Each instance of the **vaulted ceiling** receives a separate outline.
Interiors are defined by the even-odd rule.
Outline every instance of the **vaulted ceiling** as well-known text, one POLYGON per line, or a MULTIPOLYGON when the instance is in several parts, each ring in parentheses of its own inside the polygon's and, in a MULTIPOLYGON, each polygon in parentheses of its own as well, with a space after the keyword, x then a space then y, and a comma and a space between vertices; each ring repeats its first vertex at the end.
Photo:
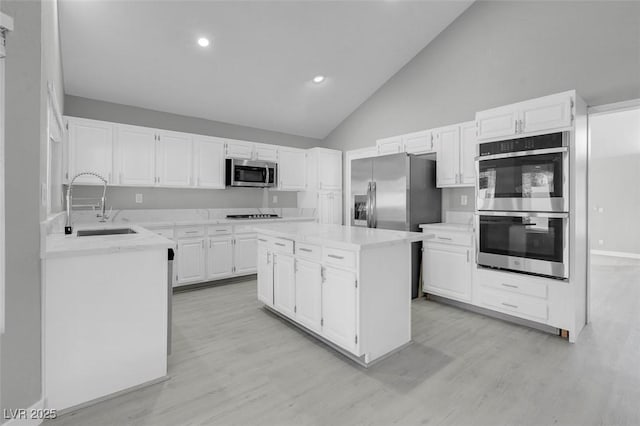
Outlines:
POLYGON ((61 0, 60 5, 60 21, 65 90, 67 94, 315 138, 323 138, 431 41, 473 2, 469 1, 167 1, 61 0), (207 37, 212 43, 206 48, 198 46, 197 39, 207 37), (321 84, 311 82, 315 75, 327 76, 321 84))

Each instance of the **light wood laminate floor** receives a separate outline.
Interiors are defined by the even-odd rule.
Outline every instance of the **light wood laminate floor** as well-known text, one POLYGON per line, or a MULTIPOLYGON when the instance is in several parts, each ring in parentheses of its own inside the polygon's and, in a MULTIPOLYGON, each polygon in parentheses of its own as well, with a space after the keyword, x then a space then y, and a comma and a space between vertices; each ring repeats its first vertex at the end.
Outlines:
POLYGON ((420 425, 635 425, 640 424, 640 263, 616 262, 594 257, 592 323, 586 327, 575 345, 552 335, 422 299, 413 302, 413 345, 369 369, 363 369, 261 308, 255 297, 255 280, 179 294, 174 297, 174 350, 169 362, 171 380, 100 403, 45 423, 49 425, 359 425, 420 425))

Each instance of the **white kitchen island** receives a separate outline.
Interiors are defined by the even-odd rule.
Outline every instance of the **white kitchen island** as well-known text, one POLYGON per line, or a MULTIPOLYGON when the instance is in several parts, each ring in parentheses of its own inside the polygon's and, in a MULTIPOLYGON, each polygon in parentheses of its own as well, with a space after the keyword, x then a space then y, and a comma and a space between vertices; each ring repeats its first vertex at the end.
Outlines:
POLYGON ((309 223, 291 223, 270 225, 255 225, 258 236, 258 298, 265 307, 298 326, 362 365, 368 366, 410 343, 411 337, 411 243, 428 237, 420 233, 309 223))

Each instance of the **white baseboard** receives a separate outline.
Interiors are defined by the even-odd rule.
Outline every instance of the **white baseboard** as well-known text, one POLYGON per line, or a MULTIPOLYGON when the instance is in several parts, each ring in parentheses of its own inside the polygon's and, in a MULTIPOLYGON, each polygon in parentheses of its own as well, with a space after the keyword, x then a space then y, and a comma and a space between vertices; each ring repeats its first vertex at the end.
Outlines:
POLYGON ((596 250, 591 250, 591 254, 596 255, 598 255, 614 257, 629 258, 634 259, 640 259, 640 254, 625 252, 610 251, 596 250))
MULTIPOLYGON (((37 426, 41 424, 45 419, 31 418, 31 414, 35 409, 35 411, 44 409, 44 399, 40 399, 35 403, 31 406, 26 409, 26 419, 17 418, 11 419, 2 425, 5 426, 37 426)), ((3 414, 8 414, 7 412, 3 414)))

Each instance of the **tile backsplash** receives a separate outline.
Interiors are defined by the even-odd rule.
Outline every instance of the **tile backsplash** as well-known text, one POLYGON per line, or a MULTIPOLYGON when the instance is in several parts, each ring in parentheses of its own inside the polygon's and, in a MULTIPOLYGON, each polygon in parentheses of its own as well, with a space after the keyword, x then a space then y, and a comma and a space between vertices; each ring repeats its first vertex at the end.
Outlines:
POLYGON ((475 211, 475 191, 474 187, 464 187, 460 188, 444 188, 442 191, 442 214, 443 218, 446 217, 446 212, 451 210, 456 211, 466 211, 471 212, 475 211), (465 198, 466 196, 466 204, 463 204, 465 198))

